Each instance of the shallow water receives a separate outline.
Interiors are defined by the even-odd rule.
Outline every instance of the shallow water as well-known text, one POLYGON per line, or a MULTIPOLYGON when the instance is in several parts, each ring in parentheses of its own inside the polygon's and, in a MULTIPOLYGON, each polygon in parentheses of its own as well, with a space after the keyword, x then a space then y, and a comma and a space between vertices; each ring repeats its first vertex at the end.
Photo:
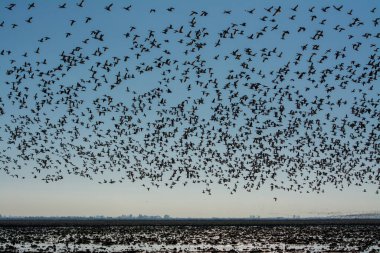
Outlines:
POLYGON ((0 227, 0 252, 128 252, 132 251, 143 252, 262 252, 368 252, 380 252, 380 225, 346 225, 334 226, 330 225, 276 226, 148 226, 51 226, 47 227, 29 226, 0 227))

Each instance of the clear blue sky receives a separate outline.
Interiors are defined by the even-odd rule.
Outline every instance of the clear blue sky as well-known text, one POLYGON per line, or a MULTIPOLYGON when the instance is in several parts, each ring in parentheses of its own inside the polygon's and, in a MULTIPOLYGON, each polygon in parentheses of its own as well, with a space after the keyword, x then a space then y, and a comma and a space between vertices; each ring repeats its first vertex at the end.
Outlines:
MULTIPOLYGON (((82 54, 91 55, 97 48, 108 47, 107 53, 96 59, 75 67, 62 79, 50 88, 57 92, 61 83, 65 88, 91 76, 90 67, 98 61, 113 61, 113 55, 122 59, 126 56, 131 56, 127 63, 122 63, 108 72, 102 72, 110 82, 114 82, 115 75, 126 68, 132 71, 143 62, 152 65, 154 60, 162 55, 165 49, 171 52, 170 57, 181 62, 194 60, 194 55, 185 56, 186 47, 178 42, 185 35, 176 33, 163 34, 164 29, 172 24, 174 29, 189 30, 190 14, 194 9, 199 14, 204 10, 209 14, 204 17, 197 16, 197 27, 206 27, 208 34, 203 40, 208 46, 200 52, 201 57, 207 60, 206 66, 213 68, 214 77, 224 81, 231 69, 238 73, 241 69, 240 63, 232 59, 231 52, 238 48, 243 53, 245 48, 250 48, 257 54, 250 66, 257 69, 251 81, 273 86, 270 70, 276 70, 288 62, 293 62, 302 45, 309 43, 308 56, 312 51, 312 44, 319 44, 320 49, 314 58, 319 59, 326 50, 331 50, 331 54, 346 47, 346 58, 337 60, 331 57, 322 64, 314 65, 317 71, 333 66, 337 63, 355 61, 365 66, 374 47, 379 47, 379 38, 362 39, 364 33, 378 34, 380 25, 374 28, 373 20, 379 17, 380 7, 378 1, 286 1, 226 1, 222 0, 192 1, 85 1, 82 9, 75 5, 81 1, 68 1, 65 10, 57 7, 66 1, 34 1, 36 7, 28 10, 29 1, 14 1, 0 2, 0 5, 0 34, 0 52, 4 50, 4 55, 0 55, 0 78, 2 106, 5 112, 0 118, 0 133, 1 161, 5 161, 5 157, 11 157, 17 161, 5 162, 0 166, 21 167, 17 172, 19 178, 12 177, 0 168, 0 214, 13 215, 103 215, 139 214, 160 215, 167 214, 180 217, 242 217, 251 215, 274 216, 302 215, 307 216, 343 213, 380 212, 380 197, 374 193, 380 184, 345 187, 342 192, 331 185, 326 185, 324 194, 291 192, 279 190, 270 191, 269 183, 256 191, 246 192, 240 183, 237 192, 231 195, 229 190, 217 184, 211 185, 213 195, 202 194, 204 185, 190 183, 184 187, 181 183, 172 189, 165 187, 146 189, 140 184, 149 184, 148 180, 111 184, 98 184, 97 181, 119 177, 117 172, 106 172, 102 175, 94 175, 94 181, 65 173, 63 180, 47 184, 41 180, 44 171, 34 180, 32 172, 37 163, 20 160, 17 146, 7 142, 9 135, 6 126, 17 127, 23 120, 12 121, 12 116, 33 116, 30 111, 34 104, 32 97, 36 93, 40 98, 43 94, 36 78, 22 83, 21 89, 29 87, 27 103, 30 107, 26 109, 13 104, 8 97, 13 77, 5 73, 14 64, 21 67, 26 60, 34 63, 47 61, 46 65, 42 64, 37 67, 44 71, 59 65, 61 51, 69 52, 79 45, 82 54), (155 31, 156 38, 164 44, 160 50, 154 50, 137 60, 131 48, 133 35, 138 33, 140 42, 148 36, 150 30, 155 31), (245 31, 244 36, 223 40, 221 47, 212 47, 219 40, 217 34, 233 24, 245 31), (264 63, 259 57, 264 47, 282 53, 282 57, 272 57, 264 63), (86 45, 82 41, 90 37, 93 30, 100 30, 104 35, 104 42, 91 39, 86 45), (248 40, 247 36, 258 33, 263 28, 269 31, 260 39, 248 40), (324 30, 324 37, 316 42, 309 39, 319 30, 324 30), (357 17, 365 24, 356 28, 348 26, 357 17), (360 51, 352 50, 352 43, 362 42, 360 51), (273 17, 273 10, 280 5, 282 12, 273 17), (281 39, 282 30, 291 32, 285 40, 281 39), (229 54, 230 60, 212 60, 217 54, 221 59, 229 54), (113 2, 112 11, 108 12, 103 8, 113 2), (337 11, 332 7, 343 4, 342 11, 337 11), (344 32, 338 33, 333 28, 345 27, 344 32), (306 27, 306 32, 297 33, 298 27, 306 27), (266 74, 266 78, 259 78, 258 70, 266 74), (17 4, 11 11, 6 8, 12 3, 17 4), (349 34, 355 35, 351 42, 346 38, 349 34), (270 14, 265 9, 273 5, 273 9, 270 14), (320 9, 330 5, 326 13, 320 9), (277 23, 277 32, 270 32, 277 23), (133 5, 128 12, 122 8, 133 5), (297 12, 290 10, 299 4, 297 12), (175 7, 173 12, 166 11, 170 7, 175 7), (317 21, 310 21, 315 13, 317 21), (294 22, 288 18, 296 14, 294 22), (245 11, 255 9, 252 15, 245 11), (45 36, 51 39, 39 42, 45 36), (264 16, 268 16, 266 21, 259 20, 264 16), (308 10, 314 6, 313 14, 308 10), (25 22, 32 16, 31 23, 25 22), (130 32, 130 39, 124 36, 130 32), (150 9, 155 9, 155 13, 150 13, 150 9), (227 9, 231 14, 223 14, 227 9), (71 19, 76 21, 71 27, 71 19), (376 6, 374 13, 369 12, 376 6), (90 16, 92 21, 85 22, 90 16), (352 15, 347 14, 352 8, 352 15), (325 19, 325 25, 320 24, 325 19), (36 54, 37 47, 40 53, 36 54)), ((124 92, 127 87, 138 94, 154 89, 162 78, 162 70, 155 70, 124 82, 113 90, 102 87, 97 92, 79 92, 79 98, 85 102, 77 111, 79 115, 86 115, 86 107, 96 111, 93 100, 104 95, 112 95, 114 103, 121 102, 131 106, 133 94, 124 92)), ((167 85, 173 92, 166 97, 169 105, 175 105, 187 97, 199 98, 202 94, 200 89, 187 90, 187 85, 180 84, 179 75, 167 85)), ((356 88, 355 84, 349 83, 349 90, 332 93, 331 101, 347 100, 349 104, 331 112, 332 116, 341 119, 348 113, 355 94, 347 91, 356 88)), ((45 106, 42 112, 46 113, 42 118, 55 122, 68 112, 63 104, 45 106)), ((308 64, 305 56, 298 65, 291 64, 291 71, 307 71, 308 64)), ((210 102, 200 106, 199 116, 207 120, 210 114, 210 102)), ((315 96, 324 96, 323 86, 304 94, 310 101, 315 96)), ((367 98, 379 99, 379 82, 375 80, 373 91, 367 94, 367 98)), ((112 128, 111 117, 118 114, 95 118, 106 122, 100 129, 112 128)), ((144 124, 159 118, 154 112, 145 111, 147 118, 141 118, 144 124)), ((86 136, 93 141, 85 127, 79 127, 81 136, 86 136)), ((50 136, 48 146, 59 147, 59 142, 50 136)), ((71 143, 89 148, 89 144, 78 139, 71 143)), ((368 128, 378 123, 379 119, 369 117, 368 128)), ((28 132, 39 132, 38 124, 30 125, 28 132)), ((291 85, 300 86, 305 85, 305 80, 294 80, 291 85)), ((244 116, 236 118, 236 123, 239 127, 245 123, 244 116)), ((83 167, 83 161, 76 156, 71 162, 83 167)), ((142 134, 133 136, 135 143, 142 142, 142 134)), ((198 77, 192 72, 189 82, 193 84, 198 77)), ((279 173, 279 181, 286 180, 286 176, 279 173)), ((62 164, 53 169, 66 171, 62 164)), ((179 154, 175 152, 166 154, 171 158, 179 154)), ((334 85, 335 79, 330 77, 328 83, 334 85)), ((367 163, 374 169, 379 170, 379 166, 367 163)), ((323 113, 313 118, 323 120, 323 113)), ((247 91, 243 88, 239 88, 240 95, 247 91)), ((223 144, 215 148, 224 151, 223 144)), ((63 133, 60 137, 69 137, 68 133, 63 133)), ((288 78, 297 78, 293 72, 288 78)), ((194 161, 202 159, 194 155, 194 161)), ((308 131, 300 127, 299 132, 308 131)), ((226 102, 229 94, 224 94, 226 102)), ((234 157, 242 155, 238 151, 234 157)), ((237 129, 231 129, 233 135, 237 129)), ((292 139, 287 144, 291 147, 292 139)), ((349 69, 341 72, 347 74, 349 69)))

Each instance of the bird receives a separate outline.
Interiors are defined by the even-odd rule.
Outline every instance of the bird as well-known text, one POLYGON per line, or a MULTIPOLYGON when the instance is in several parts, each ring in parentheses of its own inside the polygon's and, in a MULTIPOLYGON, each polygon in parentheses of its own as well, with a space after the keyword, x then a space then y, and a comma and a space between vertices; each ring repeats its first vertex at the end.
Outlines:
POLYGON ((29 4, 27 9, 30 10, 31 10, 31 9, 36 7, 36 6, 34 2, 29 4))
POLYGON ((84 6, 84 1, 86 0, 82 0, 76 4, 78 7, 83 8, 84 6))
POLYGON ((106 6, 105 5, 105 10, 110 11, 111 11, 111 9, 113 5, 113 3, 110 4, 106 6))
POLYGON ((129 5, 122 8, 125 9, 123 10, 130 11, 132 7, 132 5, 129 5))
POLYGON ((13 9, 16 5, 17 4, 11 3, 6 7, 4 7, 10 11, 14 10, 13 9))
MULTIPOLYGON (((343 5, 312 5, 308 3, 290 4, 242 9, 232 6, 218 9, 163 6, 161 11, 145 6, 93 3, 78 0, 73 7, 83 14, 59 15, 48 24, 55 29, 47 29, 47 22, 39 22, 46 3, 42 2, 26 4, 27 8, 19 8, 20 4, 5 4, 6 9, 26 14, 1 17, 0 36, 4 38, 28 31, 28 48, 4 39, 0 49, 1 68, 4 77, 0 102, 0 169, 4 174, 20 180, 30 172, 31 179, 51 183, 76 175, 102 184, 132 183, 140 185, 149 191, 161 187, 173 188, 198 184, 200 193, 212 195, 214 186, 219 185, 234 194, 241 189, 250 192, 268 187, 272 190, 324 193, 325 188, 334 187, 339 190, 355 186, 370 191, 367 185, 378 187, 378 119, 380 104, 378 81, 380 75, 378 33, 379 19, 374 8, 358 12, 343 5), (163 19, 169 12, 171 18, 164 22, 128 22, 129 18, 137 15, 143 20, 163 19), (100 22, 103 18, 103 7, 107 12, 108 22, 100 22), (227 21, 210 23, 210 19, 223 20, 227 21), (118 8, 132 15, 122 15, 118 8)), ((70 10, 71 6, 61 2, 57 8, 70 10)))

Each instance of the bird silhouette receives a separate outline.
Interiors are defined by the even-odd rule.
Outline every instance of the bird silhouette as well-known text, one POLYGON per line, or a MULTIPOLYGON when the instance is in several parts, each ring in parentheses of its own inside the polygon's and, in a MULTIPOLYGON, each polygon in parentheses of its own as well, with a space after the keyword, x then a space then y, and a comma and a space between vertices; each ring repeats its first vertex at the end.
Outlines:
POLYGON ((102 184, 137 183, 149 191, 162 187, 172 188, 194 184, 202 185, 204 194, 212 194, 213 185, 219 184, 233 195, 240 188, 250 191, 268 187, 272 190, 322 193, 329 185, 341 190, 349 186, 365 187, 373 185, 379 189, 379 114, 380 94, 378 84, 380 72, 378 39, 380 34, 377 30, 380 21, 375 8, 360 12, 345 5, 299 4, 292 6, 286 4, 243 9, 237 7, 215 10, 208 8, 187 9, 175 5, 157 9, 113 2, 106 5, 80 0, 76 4, 62 3, 54 7, 58 13, 54 30, 45 29, 42 14, 32 9, 44 9, 45 2, 8 4, 2 5, 5 13, 24 11, 26 15, 5 16, 0 23, 1 38, 28 31, 28 50, 19 43, 4 42, 0 49, 0 57, 3 82, 0 97, 0 170, 8 175, 21 180, 30 173, 32 178, 48 183, 62 180, 69 175, 76 175, 102 184), (132 16, 147 18, 147 22, 130 22, 132 16), (149 20, 161 20, 168 15, 172 18, 151 26, 149 20), (229 21, 210 24, 213 17, 229 21), (69 17, 66 11, 76 13, 69 17))

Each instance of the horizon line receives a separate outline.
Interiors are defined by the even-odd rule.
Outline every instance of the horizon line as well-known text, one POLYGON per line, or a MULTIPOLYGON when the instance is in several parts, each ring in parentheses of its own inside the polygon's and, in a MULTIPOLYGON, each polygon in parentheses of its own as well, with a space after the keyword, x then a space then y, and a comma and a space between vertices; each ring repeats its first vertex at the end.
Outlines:
POLYGON ((169 215, 142 215, 142 214, 134 216, 132 215, 108 216, 104 215, 94 215, 90 216, 76 215, 68 215, 64 216, 60 215, 55 216, 37 215, 30 216, 20 215, 4 215, 0 214, 0 220, 34 220, 32 219, 41 220, 82 220, 148 220, 251 220, 274 219, 326 219, 349 218, 355 219, 362 218, 366 219, 370 218, 376 219, 380 219, 380 212, 375 212, 373 213, 345 214, 317 215, 312 215, 308 216, 302 215, 274 216, 267 216, 253 215, 246 217, 173 217, 169 215))

